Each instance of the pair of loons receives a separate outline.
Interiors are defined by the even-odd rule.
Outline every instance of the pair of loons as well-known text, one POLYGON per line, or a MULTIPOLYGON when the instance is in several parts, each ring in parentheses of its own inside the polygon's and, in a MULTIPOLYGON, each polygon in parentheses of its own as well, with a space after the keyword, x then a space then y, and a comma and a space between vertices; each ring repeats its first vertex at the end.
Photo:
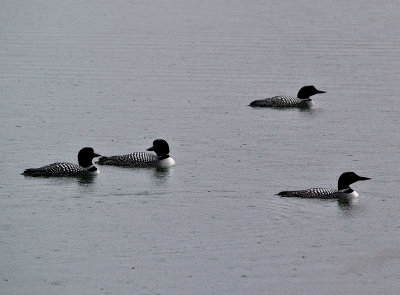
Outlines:
POLYGON ((38 168, 30 168, 25 170, 22 174, 28 176, 50 177, 77 176, 87 176, 99 174, 99 171, 97 167, 93 165, 93 158, 100 157, 97 163, 100 165, 107 165, 131 167, 136 167, 141 168, 146 167, 167 168, 175 165, 175 161, 169 156, 169 145, 164 139, 157 139, 153 141, 153 146, 147 149, 149 151, 154 151, 157 155, 145 152, 135 152, 130 154, 111 156, 110 157, 102 156, 94 152, 94 149, 90 147, 86 147, 81 149, 78 154, 78 161, 79 165, 66 162, 59 162, 51 164, 38 168))
MULTIPOLYGON (((360 181, 371 179, 371 178, 359 176, 353 172, 346 172, 341 174, 338 180, 338 189, 314 188, 304 190, 288 191, 283 191, 276 194, 285 197, 314 198, 329 199, 337 199, 358 197, 358 193, 351 188, 350 184, 360 181)), ((318 90, 312 85, 302 87, 299 91, 297 97, 281 95, 258 100, 252 101, 248 106, 255 107, 269 107, 284 108, 288 107, 307 108, 313 107, 314 103, 310 97, 317 94, 326 93, 325 91, 318 90)))

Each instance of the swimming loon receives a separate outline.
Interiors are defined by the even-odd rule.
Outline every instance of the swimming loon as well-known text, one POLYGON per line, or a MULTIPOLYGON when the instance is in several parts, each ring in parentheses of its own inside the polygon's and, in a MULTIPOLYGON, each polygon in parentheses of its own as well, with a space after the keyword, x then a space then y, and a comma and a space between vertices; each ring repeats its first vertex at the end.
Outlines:
POLYGON ((92 162, 93 158, 101 156, 95 153, 92 147, 85 147, 80 150, 78 154, 78 161, 79 165, 71 163, 65 162, 59 162, 51 164, 38 168, 28 168, 21 174, 29 176, 58 176, 56 177, 65 176, 75 176, 94 175, 99 174, 99 170, 94 166, 92 162))
POLYGON ((305 108, 312 107, 314 104, 310 96, 320 93, 327 93, 324 91, 317 90, 314 86, 310 85, 311 86, 305 86, 300 89, 298 93, 297 97, 287 96, 276 96, 258 100, 256 100, 250 103, 249 106, 254 107, 296 107, 305 108))
POLYGON ((136 152, 128 154, 123 155, 109 156, 104 156, 99 158, 98 164, 102 165, 106 165, 121 166, 142 168, 147 167, 152 167, 165 168, 170 167, 175 165, 175 161, 169 156, 169 152, 170 152, 168 143, 162 139, 157 139, 153 141, 153 146, 147 149, 147 151, 154 151, 156 155, 150 153, 144 152, 136 152))
POLYGON ((345 172, 339 177, 338 182, 338 190, 333 189, 321 188, 313 188, 304 190, 292 191, 283 191, 276 194, 285 197, 292 197, 309 198, 332 199, 339 199, 357 197, 360 195, 357 192, 350 188, 350 184, 360 181, 368 180, 371 178, 359 176, 353 172, 345 172))

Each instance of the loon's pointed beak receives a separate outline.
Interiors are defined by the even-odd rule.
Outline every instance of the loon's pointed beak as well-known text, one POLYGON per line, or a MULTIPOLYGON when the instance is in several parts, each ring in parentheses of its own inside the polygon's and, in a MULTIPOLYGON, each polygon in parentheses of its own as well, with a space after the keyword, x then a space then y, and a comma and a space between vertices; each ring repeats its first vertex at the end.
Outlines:
POLYGON ((94 152, 94 156, 93 154, 94 158, 96 157, 100 157, 102 155, 95 153, 94 152))
POLYGON ((326 93, 326 91, 317 90, 317 93, 326 93))
POLYGON ((155 149, 155 147, 153 146, 149 148, 148 147, 147 151, 154 151, 155 149))
POLYGON ((358 181, 361 181, 370 180, 371 178, 359 176, 358 179, 358 181))

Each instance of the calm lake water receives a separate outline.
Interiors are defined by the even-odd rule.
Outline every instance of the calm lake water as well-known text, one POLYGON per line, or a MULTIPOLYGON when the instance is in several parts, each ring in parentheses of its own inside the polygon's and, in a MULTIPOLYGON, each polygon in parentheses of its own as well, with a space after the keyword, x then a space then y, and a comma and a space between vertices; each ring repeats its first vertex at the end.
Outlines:
POLYGON ((0 12, 0 131, 2 156, 0 160, 0 287, 2 294, 384 294, 398 294, 400 287, 400 202, 399 198, 400 82, 400 2, 395 0, 366 1, 93 1, 18 1, 4 0, 0 12), (25 169, 59 161, 75 162, 79 148, 92 145, 97 153, 105 155, 144 151, 156 137, 169 141, 176 167, 165 172, 148 169, 126 169, 100 166, 101 174, 93 180, 30 178, 19 175, 25 169), (336 188, 338 175, 350 170, 373 179, 352 185, 361 195, 357 203, 343 204, 329 200, 284 199, 275 195, 278 191, 319 186, 336 188), (281 94, 294 96, 303 85, 313 85, 328 93, 315 96, 313 110, 252 109, 247 106, 251 100, 281 94))

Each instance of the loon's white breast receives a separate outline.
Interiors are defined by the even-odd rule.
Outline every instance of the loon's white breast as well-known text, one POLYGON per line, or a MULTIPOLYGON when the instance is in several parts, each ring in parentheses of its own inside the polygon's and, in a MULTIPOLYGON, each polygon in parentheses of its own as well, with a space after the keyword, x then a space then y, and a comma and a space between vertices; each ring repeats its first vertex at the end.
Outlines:
POLYGON ((162 168, 166 168, 170 167, 175 166, 175 160, 170 157, 163 159, 158 161, 157 166, 157 167, 162 168))
POLYGON ((87 172, 85 172, 89 175, 96 175, 100 174, 100 170, 95 166, 93 165, 87 168, 85 168, 87 172))
POLYGON ((346 197, 351 198, 355 198, 359 197, 359 194, 354 190, 350 193, 346 193, 346 197))
POLYGON ((314 106, 315 105, 313 100, 311 98, 309 101, 308 99, 305 103, 306 107, 310 108, 314 106))

